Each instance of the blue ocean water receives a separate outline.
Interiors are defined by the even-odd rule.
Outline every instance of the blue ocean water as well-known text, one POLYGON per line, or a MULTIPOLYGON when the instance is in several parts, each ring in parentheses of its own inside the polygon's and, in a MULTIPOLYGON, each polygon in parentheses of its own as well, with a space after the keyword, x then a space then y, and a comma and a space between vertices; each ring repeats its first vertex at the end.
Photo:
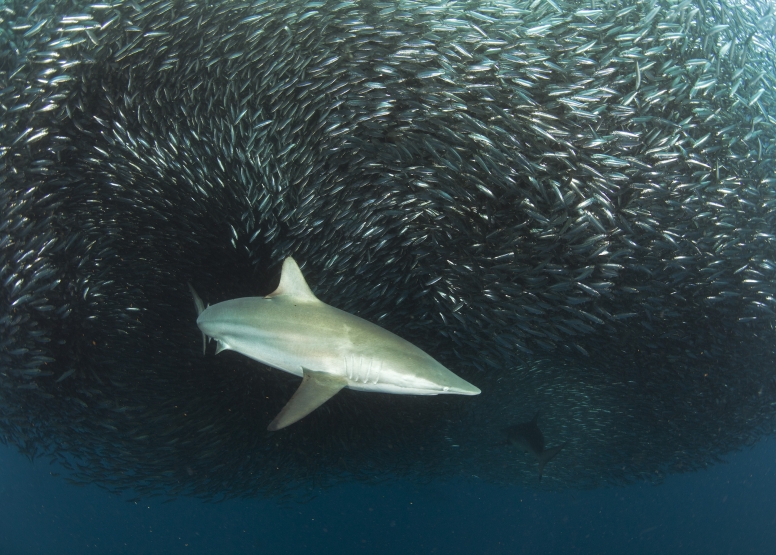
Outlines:
POLYGON ((662 485, 636 484, 627 487, 545 494, 515 487, 497 487, 475 479, 419 485, 398 480, 377 486, 343 485, 324 492, 307 504, 260 499, 206 503, 185 497, 164 504, 158 498, 133 503, 94 486, 78 487, 66 483, 58 468, 41 461, 33 464, 10 448, 0 448, 0 553, 12 555, 37 554, 274 553, 371 553, 454 553, 739 554, 773 554, 776 542, 776 443, 773 439, 727 457, 727 461, 700 472, 668 476, 662 485))

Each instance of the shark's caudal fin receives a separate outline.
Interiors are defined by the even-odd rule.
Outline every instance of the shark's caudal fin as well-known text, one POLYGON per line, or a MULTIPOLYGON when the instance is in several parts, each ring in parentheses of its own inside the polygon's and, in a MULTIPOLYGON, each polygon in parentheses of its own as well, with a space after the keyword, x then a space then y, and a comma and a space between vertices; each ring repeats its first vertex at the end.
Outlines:
POLYGON ((297 390, 285 406, 268 427, 268 431, 276 431, 296 422, 320 406, 342 389, 347 385, 347 380, 343 377, 333 375, 321 372, 317 372, 303 369, 304 376, 302 382, 297 390))
MULTIPOLYGON (((203 302, 191 284, 189 282, 188 286, 192 294, 198 317, 205 309, 203 302)), ((205 334, 202 332, 203 346, 203 356, 206 352, 207 338, 205 334)))
POLYGON ((566 443, 565 444, 544 450, 538 457, 539 459, 539 480, 543 479, 542 478, 544 466, 552 459, 565 447, 566 443))

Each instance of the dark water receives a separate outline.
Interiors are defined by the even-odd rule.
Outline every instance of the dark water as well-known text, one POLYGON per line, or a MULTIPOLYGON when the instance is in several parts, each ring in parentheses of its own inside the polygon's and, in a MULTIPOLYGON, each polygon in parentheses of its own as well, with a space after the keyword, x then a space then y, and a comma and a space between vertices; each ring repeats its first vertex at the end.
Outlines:
POLYGON ((0 446, 0 555, 147 553, 514 553, 776 554, 776 439, 767 439, 703 471, 668 475, 664 483, 580 491, 578 483, 605 484, 662 469, 691 468, 774 430, 773 324, 776 318, 775 55, 776 17, 765 2, 511 2, 401 2, 319 2, 266 0, 250 3, 127 1, 104 3, 0 0, 0 393, 0 440, 66 452, 92 462, 81 475, 119 486, 147 481, 159 489, 182 478, 206 493, 260 491, 300 478, 356 474, 353 453, 426 479, 425 485, 396 479, 374 487, 346 481, 305 504, 275 498, 206 503, 193 499, 128 501, 96 486, 70 486, 62 470, 0 446), (259 437, 242 423, 271 417, 291 392, 269 381, 249 382, 232 357, 202 358, 187 279, 214 298, 256 293, 256 273, 291 254, 306 262, 322 300, 422 339, 457 355, 486 394, 470 400, 460 421, 431 430, 413 425, 434 410, 408 408, 382 429, 365 399, 342 395, 317 415, 319 430, 343 432, 338 422, 353 422, 353 437, 289 431, 287 444, 259 437), (569 444, 545 473, 566 489, 560 493, 535 492, 510 466, 528 455, 492 447, 502 429, 540 409, 548 445, 569 444), (525 353, 557 350, 572 362, 517 367, 525 353), (449 430, 469 451, 447 465, 453 442, 438 430, 449 430), (387 443, 396 456, 360 448, 367 439, 387 443), (269 461, 284 461, 282 478, 260 476, 269 461), (496 487, 470 472, 494 477, 528 486, 496 487), (454 482, 436 479, 438 468, 465 474, 454 482), (419 469, 417 446, 437 442, 419 469))
POLYGON ((419 485, 398 481, 375 486, 348 485, 334 488, 306 504, 292 503, 282 505, 272 500, 229 501, 213 504, 183 498, 165 504, 155 499, 133 504, 93 486, 77 487, 65 483, 62 476, 51 476, 57 469, 43 462, 32 464, 9 448, 0 449, 0 554, 165 553, 513 553, 773 554, 776 538, 776 441, 767 440, 702 472, 669 476, 661 486, 637 484, 628 487, 559 493, 538 493, 518 488, 498 488, 473 478, 460 482, 419 485))

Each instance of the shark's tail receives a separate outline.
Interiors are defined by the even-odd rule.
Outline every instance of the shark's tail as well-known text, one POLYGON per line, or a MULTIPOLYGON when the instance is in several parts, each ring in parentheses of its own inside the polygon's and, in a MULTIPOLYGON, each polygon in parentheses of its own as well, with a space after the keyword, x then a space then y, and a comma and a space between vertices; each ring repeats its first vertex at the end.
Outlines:
POLYGON ((552 459, 565 447, 566 443, 562 444, 562 445, 547 449, 542 452, 539 456, 539 480, 543 479, 542 478, 544 466, 552 459))
MULTIPOLYGON (((197 317, 206 309, 203 302, 191 284, 189 282, 188 286, 193 297, 194 302, 197 312, 197 317)), ((203 346, 203 356, 206 352, 207 339, 206 335, 202 332, 203 346)))

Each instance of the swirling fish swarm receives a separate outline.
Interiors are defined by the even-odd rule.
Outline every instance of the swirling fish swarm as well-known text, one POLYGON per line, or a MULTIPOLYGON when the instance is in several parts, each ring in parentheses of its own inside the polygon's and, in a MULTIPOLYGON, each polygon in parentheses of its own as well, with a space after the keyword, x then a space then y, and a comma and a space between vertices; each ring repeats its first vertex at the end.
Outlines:
POLYGON ((561 489, 659 479, 667 473, 696 469, 773 431, 776 412, 776 92, 776 18, 772 3, 729 0, 624 1, 261 0, 246 3, 165 0, 82 2, 4 1, 0 15, 0 437, 31 456, 51 457, 71 469, 71 478, 118 490, 213 497, 308 492, 345 480, 371 481, 400 476, 423 480, 473 475, 494 482, 561 489), (479 398, 391 396, 344 391, 305 420, 279 434, 264 431, 299 381, 231 353, 203 356, 188 281, 210 302, 271 292, 280 260, 293 254, 319 298, 408 338, 483 390, 479 398), (567 443, 537 483, 535 461, 501 443, 501 428, 531 418, 537 409, 548 445, 567 443))

